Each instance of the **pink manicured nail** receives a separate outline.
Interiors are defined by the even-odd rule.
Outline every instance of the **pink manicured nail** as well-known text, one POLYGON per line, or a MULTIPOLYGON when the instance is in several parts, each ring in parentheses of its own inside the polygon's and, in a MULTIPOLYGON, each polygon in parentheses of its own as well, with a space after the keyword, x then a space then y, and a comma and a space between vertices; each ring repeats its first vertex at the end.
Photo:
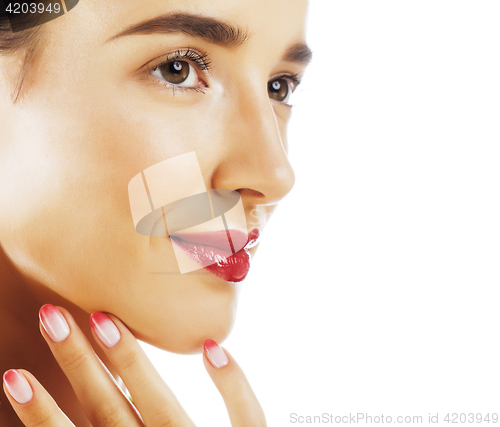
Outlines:
POLYGON ((13 368, 12 370, 6 371, 3 375, 3 380, 7 389, 10 394, 18 403, 23 404, 27 403, 32 400, 33 395, 33 391, 29 383, 26 379, 23 374, 13 368))
POLYGON ((94 312, 90 317, 90 322, 93 329, 96 334, 103 343, 109 348, 110 348, 117 344, 121 337, 120 333, 118 329, 111 319, 106 315, 100 312, 94 312))
POLYGON ((220 368, 226 365, 229 361, 225 353, 221 347, 215 341, 211 339, 207 339, 204 344, 205 352, 208 358, 212 365, 216 368, 220 368))
POLYGON ((61 312, 54 306, 50 304, 46 304, 42 306, 39 312, 39 317, 43 327, 51 339, 55 342, 60 342, 64 340, 69 336, 70 332, 69 326, 61 312))

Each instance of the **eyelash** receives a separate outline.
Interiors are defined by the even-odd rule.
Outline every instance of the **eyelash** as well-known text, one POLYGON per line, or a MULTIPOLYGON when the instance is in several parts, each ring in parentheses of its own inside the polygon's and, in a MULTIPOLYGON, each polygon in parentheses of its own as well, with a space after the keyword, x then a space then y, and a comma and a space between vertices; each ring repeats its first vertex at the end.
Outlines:
POLYGON ((159 68, 175 61, 183 61, 187 60, 195 63, 198 69, 199 69, 207 74, 211 74, 211 63, 207 51, 200 54, 189 48, 184 52, 178 50, 170 54, 160 63, 149 67, 149 75, 165 87, 172 89, 173 93, 177 90, 184 92, 187 91, 191 91, 205 93, 205 92, 202 88, 198 87, 179 86, 159 79, 151 75, 155 71, 159 68))
MULTIPOLYGON (((212 70, 210 58, 207 52, 199 53, 189 48, 184 53, 180 49, 170 54, 159 64, 148 67, 150 75, 159 68, 175 61, 183 61, 187 60, 193 62, 197 67, 199 69, 207 74, 211 74, 211 70, 212 70)), ((184 92, 189 91, 205 93, 204 88, 197 87, 181 86, 160 80, 160 82, 163 86, 172 90, 174 94, 178 90, 184 92)), ((300 75, 297 73, 293 74, 291 73, 282 73, 279 75, 274 77, 272 81, 282 78, 286 78, 293 83, 292 93, 300 85, 301 81, 300 75)), ((159 80, 157 77, 152 76, 155 80, 159 80)), ((290 104, 283 103, 283 104, 291 107, 290 104)))
MULTIPOLYGON (((274 77, 270 82, 280 79, 284 77, 293 83, 292 94, 296 90, 301 83, 301 79, 300 74, 296 73, 293 74, 289 73, 282 73, 277 76, 274 77)), ((285 105, 291 108, 293 107, 293 105, 285 103, 281 101, 278 102, 280 102, 284 105, 285 105)))

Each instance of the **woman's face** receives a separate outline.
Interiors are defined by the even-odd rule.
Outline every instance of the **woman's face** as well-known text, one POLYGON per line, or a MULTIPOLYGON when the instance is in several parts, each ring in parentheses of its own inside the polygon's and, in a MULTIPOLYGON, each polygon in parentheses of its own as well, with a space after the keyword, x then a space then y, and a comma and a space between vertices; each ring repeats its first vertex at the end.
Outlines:
POLYGON ((306 0, 198 0, 166 1, 82 0, 72 11, 44 25, 43 46, 24 83, 23 95, 14 105, 10 97, 14 85, 12 77, 20 63, 13 58, 1 58, 0 99, 0 240, 4 251, 22 274, 52 290, 88 312, 98 311, 111 312, 123 320, 139 339, 166 350, 181 353, 200 352, 205 339, 224 340, 233 325, 239 283, 230 283, 203 268, 186 274, 174 273, 167 267, 177 263, 170 238, 142 235, 134 229, 127 187, 132 178, 154 164, 195 151, 206 188, 238 190, 244 207, 248 231, 258 228, 261 232, 270 213, 293 186, 294 175, 287 158, 287 126, 291 112, 287 92, 294 88, 293 79, 286 76, 304 73, 308 50, 290 47, 305 40, 306 0), (226 23, 210 29, 211 21, 199 30, 199 21, 178 20, 182 33, 168 17, 178 12, 211 18, 226 23), (216 38, 217 30, 227 30, 226 24, 242 30, 225 35, 247 36, 237 41, 216 38), (115 36, 140 23, 163 16, 166 20, 158 25, 146 25, 125 35, 115 36), (189 55, 157 68, 176 53, 189 55))

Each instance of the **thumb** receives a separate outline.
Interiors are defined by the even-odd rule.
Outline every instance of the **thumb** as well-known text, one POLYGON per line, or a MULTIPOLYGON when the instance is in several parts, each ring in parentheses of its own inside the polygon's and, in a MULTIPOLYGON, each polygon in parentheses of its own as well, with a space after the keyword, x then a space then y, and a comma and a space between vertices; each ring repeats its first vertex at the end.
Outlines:
POLYGON ((245 375, 240 367, 227 350, 219 346, 215 341, 208 339, 204 344, 203 361, 206 369, 211 378, 221 395, 225 403, 230 419, 232 427, 266 427, 267 425, 263 411, 245 375))

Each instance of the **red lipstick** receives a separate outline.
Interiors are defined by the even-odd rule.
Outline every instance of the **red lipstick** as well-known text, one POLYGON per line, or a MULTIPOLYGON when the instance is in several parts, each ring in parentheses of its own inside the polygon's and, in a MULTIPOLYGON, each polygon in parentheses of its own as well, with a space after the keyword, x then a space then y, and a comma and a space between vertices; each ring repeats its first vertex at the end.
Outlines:
POLYGON ((240 282, 247 276, 250 266, 250 255, 248 249, 258 244, 260 233, 258 229, 253 229, 248 235, 244 247, 234 253, 228 250, 228 239, 232 248, 232 240, 243 241, 246 233, 238 230, 222 230, 214 232, 198 233, 174 233, 170 234, 172 241, 185 251, 190 257, 212 273, 229 282, 240 282))

